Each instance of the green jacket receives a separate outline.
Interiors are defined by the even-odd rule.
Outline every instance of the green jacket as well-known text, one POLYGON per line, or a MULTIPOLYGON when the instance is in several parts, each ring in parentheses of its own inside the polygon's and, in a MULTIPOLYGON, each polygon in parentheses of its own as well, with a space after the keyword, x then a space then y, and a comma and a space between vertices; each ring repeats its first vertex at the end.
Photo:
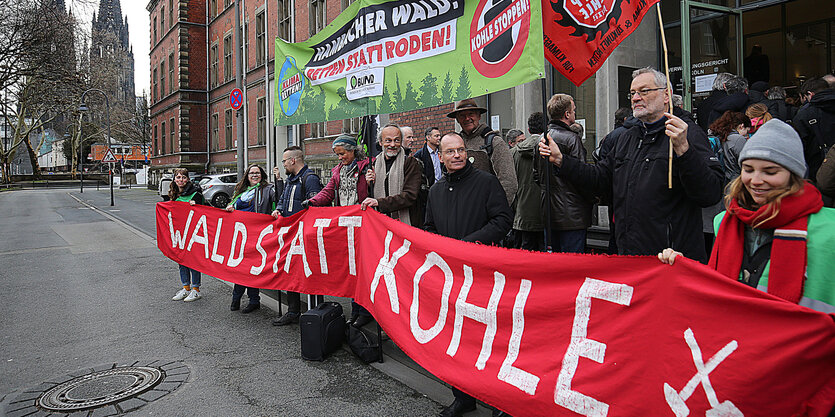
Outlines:
POLYGON ((533 164, 534 158, 538 157, 538 145, 541 135, 534 134, 517 144, 511 151, 515 167, 518 184, 515 201, 515 214, 513 224, 513 229, 525 231, 542 231, 544 227, 541 205, 541 189, 534 179, 534 168, 533 164))
MULTIPOLYGON (((820 212, 810 215, 807 228, 807 278, 804 284, 803 294, 799 304, 825 313, 835 313, 835 209, 829 208, 823 208, 820 212)), ((770 264, 769 260, 757 287, 761 291, 767 292, 768 276, 770 264)), ((714 229, 718 232, 719 226, 725 214, 724 210, 714 218, 714 229)), ((794 254, 788 254, 785 256, 794 256, 794 254)))

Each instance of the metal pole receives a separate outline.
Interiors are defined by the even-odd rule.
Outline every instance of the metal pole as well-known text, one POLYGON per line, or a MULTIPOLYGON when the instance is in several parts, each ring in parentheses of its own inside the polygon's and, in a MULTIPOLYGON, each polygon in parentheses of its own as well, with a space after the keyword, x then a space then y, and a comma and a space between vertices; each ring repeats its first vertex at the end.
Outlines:
MULTIPOLYGON (((103 94, 105 98, 106 108, 107 128, 108 142, 108 150, 112 152, 112 140, 111 135, 110 114, 109 101, 107 98, 106 94, 103 94)), ((114 201, 113 178, 113 163, 110 163, 109 171, 110 191, 110 206, 114 206, 114 201)))
MULTIPOLYGON (((245 178, 245 173, 246 145, 244 142, 244 128, 243 113, 246 109, 246 99, 244 96, 242 105, 240 109, 236 111, 237 145, 237 169, 239 178, 245 178)), ((234 6, 235 10, 235 58, 234 62, 236 77, 235 87, 241 89, 242 83, 242 58, 241 53, 242 41, 240 7, 240 0, 235 0, 234 6)))
POLYGON ((83 161, 84 157, 83 146, 84 139, 83 138, 83 112, 80 112, 79 135, 79 147, 80 175, 80 193, 83 193, 83 188, 84 190, 83 183, 84 179, 83 174, 84 171, 83 166, 83 161))
MULTIPOLYGON (((543 176, 545 191, 543 194, 545 199, 545 219, 544 236, 546 252, 551 253, 553 250, 551 243, 551 201, 550 197, 551 183, 551 172, 552 168, 548 156, 542 156, 539 163, 545 168, 541 172, 543 176)), ((541 86, 542 92, 542 102, 544 126, 543 137, 548 141, 547 137, 548 131, 548 119, 547 104, 548 100, 547 93, 547 83, 546 78, 542 78, 541 86)))

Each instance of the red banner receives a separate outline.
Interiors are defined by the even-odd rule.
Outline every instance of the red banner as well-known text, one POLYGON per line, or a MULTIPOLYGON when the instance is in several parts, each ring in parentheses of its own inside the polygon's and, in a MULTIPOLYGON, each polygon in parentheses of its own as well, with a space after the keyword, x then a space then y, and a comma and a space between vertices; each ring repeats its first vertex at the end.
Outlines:
POLYGON ((447 382, 513 415, 659 416, 826 416, 835 400, 835 316, 819 313, 781 300, 724 277, 696 262, 681 258, 671 267, 652 258, 537 253, 472 244, 430 234, 360 207, 312 208, 287 219, 273 220, 270 216, 168 202, 157 204, 157 239, 160 250, 171 259, 220 279, 255 287, 350 297, 369 309, 397 345, 420 365, 447 382))
POLYGON ((615 48, 636 29, 643 17, 658 0, 551 0, 542 2, 543 31, 545 58, 568 79, 578 86, 595 73, 615 48))

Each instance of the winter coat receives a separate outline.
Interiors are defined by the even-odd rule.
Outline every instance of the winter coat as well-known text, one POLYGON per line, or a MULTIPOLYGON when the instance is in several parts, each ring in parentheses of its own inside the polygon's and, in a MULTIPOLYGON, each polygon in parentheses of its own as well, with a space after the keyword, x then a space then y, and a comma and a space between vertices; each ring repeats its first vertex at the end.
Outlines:
POLYGON ((746 138, 735 131, 732 131, 728 136, 725 142, 722 143, 722 146, 724 154, 724 169, 725 183, 728 183, 740 175, 741 169, 738 159, 741 152, 748 138, 746 138))
POLYGON ((429 186, 433 185, 436 181, 433 161, 432 160, 433 157, 428 148, 428 145, 424 144, 424 146, 415 153, 413 157, 421 161, 423 165, 423 174, 427 179, 429 186))
POLYGON ((829 89, 815 94, 807 105, 801 108, 793 120, 793 126, 798 133, 803 143, 806 162, 809 168, 809 178, 815 178, 827 151, 835 142, 835 90, 829 89))
MULTIPOLYGON (((417 202, 418 194, 420 190, 421 182, 421 170, 420 163, 413 157, 404 155, 403 172, 403 181, 402 190, 399 194, 389 195, 388 184, 385 185, 387 196, 374 196, 378 203, 377 208, 379 212, 392 215, 397 220, 397 211, 408 208, 410 221, 412 226, 419 227, 423 226, 423 208, 417 202)), ((377 172, 377 180, 383 180, 385 173, 377 172)), ((377 157, 385 157, 381 155, 377 157)))
POLYGON ((709 96, 704 99, 698 106, 696 110, 698 125, 705 131, 709 130, 709 125, 708 121, 714 105, 720 100, 728 96, 728 94, 723 90, 712 90, 709 96))
POLYGON ((180 192, 180 196, 174 201, 181 201, 186 202, 194 200, 196 204, 204 205, 208 205, 203 195, 200 187, 193 183, 194 182, 189 181, 186 185, 185 189, 180 192))
POLYGON ((535 134, 518 143, 511 151, 518 180, 518 187, 515 199, 515 214, 513 222, 513 229, 525 231, 542 231, 544 227, 541 205, 541 189, 534 177, 534 161, 540 158, 538 151, 538 144, 541 138, 541 134, 535 134))
MULTIPOLYGON (((802 297, 798 304, 826 313, 835 313, 835 276, 832 272, 835 268, 835 263, 832 256, 835 251, 835 209, 823 208, 818 212, 808 216, 807 233, 807 265, 802 297)), ((765 267, 757 285, 758 290, 767 291, 770 260, 765 267)), ((724 211, 715 217, 714 222, 715 229, 717 232, 725 214, 724 211)))
POLYGON ((277 204, 277 209, 282 217, 288 217, 302 210, 302 202, 311 198, 322 190, 320 179, 307 165, 305 165, 297 174, 290 176, 285 180, 283 190, 277 204))
POLYGON ((717 99, 713 105, 708 118, 707 126, 710 126, 714 121, 720 117, 727 111, 731 111, 744 113, 749 104, 749 96, 743 92, 739 92, 717 99))
POLYGON ((654 123, 632 127, 620 137, 612 151, 596 165, 590 165, 571 157, 564 157, 558 174, 597 196, 611 193, 613 197, 614 229, 620 255, 654 255, 668 247, 674 247, 692 259, 706 262, 707 258, 702 231, 701 208, 716 204, 722 196, 723 178, 722 169, 710 148, 705 132, 696 125, 689 113, 676 108, 675 113, 688 124, 689 151, 673 158, 673 189, 668 189, 667 179, 669 139, 664 133, 666 117, 654 123))
POLYGON ((595 161, 605 158, 614 146, 619 136, 631 127, 639 125, 640 121, 632 116, 625 119, 622 125, 618 126, 603 138, 593 155, 595 161))
MULTIPOLYGON (((585 230, 591 225, 592 212, 592 202, 578 190, 575 184, 566 179, 558 177, 553 169, 547 169, 551 164, 539 157, 534 166, 536 177, 541 188, 541 212, 546 213, 545 199, 550 197, 550 211, 551 229, 556 231, 585 230), (550 190, 545 187, 543 170, 551 175, 550 190)), ((560 121, 554 121, 549 124, 549 134, 559 147, 562 153, 579 161, 586 161, 586 151, 580 136, 574 132, 564 123, 560 121)))
POLYGON ((489 127, 481 123, 469 134, 462 131, 459 133, 464 140, 468 157, 475 167, 489 173, 494 174, 498 177, 507 199, 509 205, 511 205, 516 194, 518 183, 512 158, 509 148, 499 132, 491 131, 489 127), (492 143, 493 147, 492 156, 488 158, 488 154, 484 147, 485 145, 485 139, 489 133, 495 133, 492 143))
POLYGON ((495 176, 475 168, 468 160, 466 166, 461 170, 451 173, 445 173, 443 178, 434 184, 430 190, 427 205, 426 218, 424 227, 427 231, 463 241, 491 244, 500 242, 510 230, 513 216, 505 198, 499 181, 495 176))
POLYGON ((835 198, 835 146, 829 148, 829 150, 825 158, 816 175, 817 186, 826 197, 835 198))
MULTIPOLYGON (((331 170, 332 176, 323 189, 313 197, 309 199, 312 206, 329 206, 332 202, 336 206, 342 206, 338 194, 340 179, 340 170, 344 164, 340 163, 331 170)), ((365 176, 366 171, 370 168, 371 160, 369 157, 361 160, 357 160, 357 188, 358 202, 361 202, 369 196, 369 187, 366 181, 365 176)))
POLYGON ((795 107, 788 105, 785 100, 777 99, 767 99, 762 102, 767 105, 769 114, 770 114, 775 118, 788 123, 791 123, 793 118, 797 111, 795 107))
MULTIPOLYGON (((268 184, 261 186, 255 188, 255 193, 253 200, 254 205, 252 210, 246 210, 253 212, 263 214, 270 214, 275 210, 276 198, 274 184, 268 184)), ((232 203, 228 204, 238 209, 237 204, 240 198, 243 193, 233 196, 232 203)))

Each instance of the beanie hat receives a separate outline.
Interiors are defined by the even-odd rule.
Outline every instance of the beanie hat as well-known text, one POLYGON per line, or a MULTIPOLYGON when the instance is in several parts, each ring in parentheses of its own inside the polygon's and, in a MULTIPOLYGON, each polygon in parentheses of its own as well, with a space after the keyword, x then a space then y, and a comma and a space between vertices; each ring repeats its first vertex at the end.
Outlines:
POLYGON ((748 159, 758 159, 770 161, 779 164, 791 172, 801 177, 807 172, 802 143, 799 136, 793 128, 778 119, 772 119, 762 125, 752 137, 745 143, 738 160, 739 164, 748 159))
POLYGON ((332 144, 332 148, 335 148, 337 146, 346 146, 355 149, 357 146, 357 142, 352 136, 343 134, 337 137, 332 144))

